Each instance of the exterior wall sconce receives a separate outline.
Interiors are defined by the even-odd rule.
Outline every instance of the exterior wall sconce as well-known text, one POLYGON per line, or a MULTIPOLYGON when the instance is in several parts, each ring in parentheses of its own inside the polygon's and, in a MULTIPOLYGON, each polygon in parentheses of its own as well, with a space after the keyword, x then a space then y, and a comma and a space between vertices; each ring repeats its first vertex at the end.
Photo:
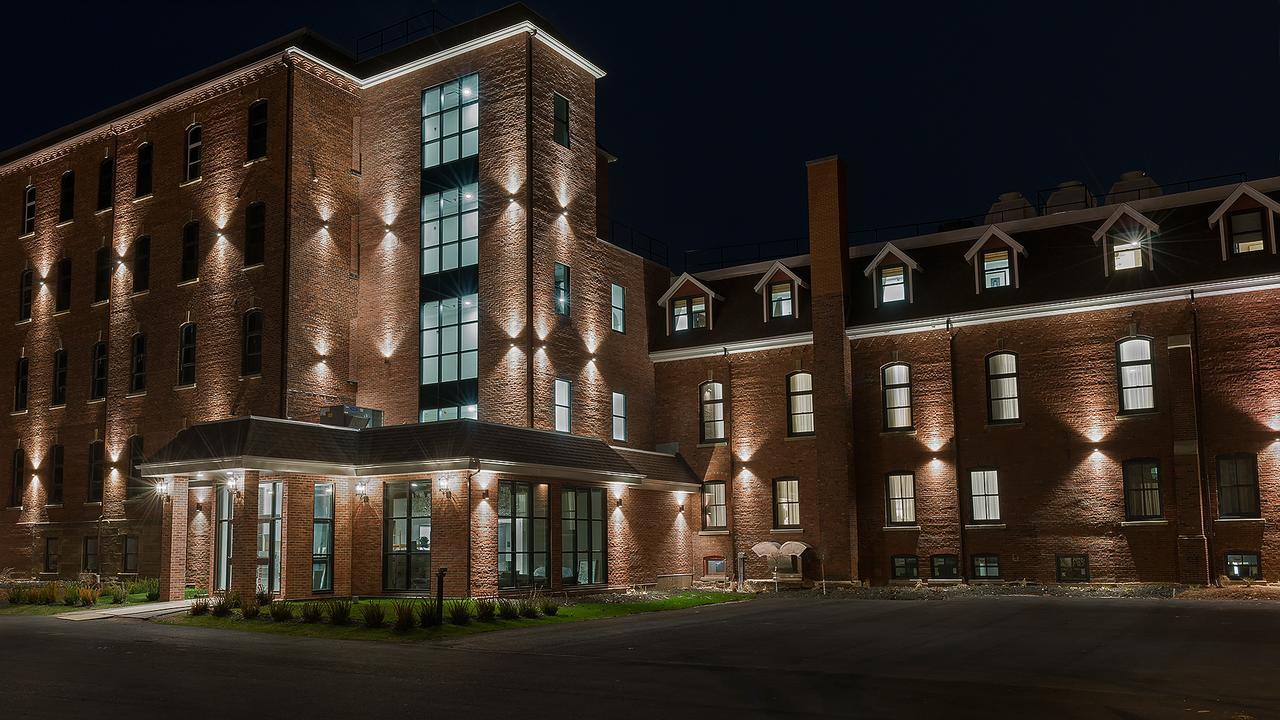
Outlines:
POLYGON ((619 497, 616 500, 616 508, 620 509, 622 506, 622 499, 623 498, 619 497))
POLYGON ((489 489, 485 487, 482 491, 482 499, 487 501, 488 499, 489 501, 489 489))
POLYGON ((163 502, 168 502, 171 498, 171 481, 167 479, 163 479, 156 482, 154 486, 154 490, 157 495, 161 497, 163 502))
POLYGON ((226 484, 229 490, 238 498, 242 496, 243 488, 243 481, 234 475, 230 475, 226 484))
POLYGON ((685 505, 682 501, 678 506, 678 511, 682 514, 685 510, 685 505))
POLYGON ((358 499, 367 502, 368 500, 368 490, 367 483, 362 480, 356 482, 355 489, 355 493, 358 499))
POLYGON ((438 478, 437 485, 438 489, 444 492, 447 498, 451 498, 451 490, 447 478, 438 478))

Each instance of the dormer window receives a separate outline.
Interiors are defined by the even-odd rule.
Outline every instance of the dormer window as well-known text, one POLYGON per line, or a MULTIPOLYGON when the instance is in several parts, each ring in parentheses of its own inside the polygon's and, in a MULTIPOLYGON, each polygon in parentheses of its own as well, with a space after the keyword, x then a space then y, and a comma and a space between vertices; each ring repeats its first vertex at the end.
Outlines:
POLYGON ((1227 216, 1227 229, 1233 253, 1240 254, 1265 250, 1264 212, 1261 208, 1232 213, 1227 216))
POLYGON ((1092 238, 1095 244, 1101 242, 1104 260, 1104 274, 1109 276, 1114 272, 1120 272, 1153 266, 1151 239, 1159 230, 1159 225, 1126 203, 1119 206, 1113 213, 1093 234, 1092 238))
POLYGON ((682 332, 691 329, 707 328, 707 304, 704 296, 689 298, 682 298, 674 300, 672 304, 672 332, 682 332))
POLYGON ((900 265, 879 268, 879 281, 880 303, 884 304, 906 300, 905 267, 900 265))
POLYGON ((1141 268, 1143 264, 1143 255, 1145 251, 1146 233, 1127 233, 1113 239, 1113 261, 1112 266, 1113 270, 1118 271, 1141 268))
POLYGON ((997 250, 984 253, 982 258, 983 264, 983 287, 989 289, 1011 286, 1010 266, 1011 267, 1009 250, 997 250))
POLYGON ((770 284, 769 290, 770 318, 776 318, 792 316, 793 312, 793 286, 791 282, 778 282, 770 284))

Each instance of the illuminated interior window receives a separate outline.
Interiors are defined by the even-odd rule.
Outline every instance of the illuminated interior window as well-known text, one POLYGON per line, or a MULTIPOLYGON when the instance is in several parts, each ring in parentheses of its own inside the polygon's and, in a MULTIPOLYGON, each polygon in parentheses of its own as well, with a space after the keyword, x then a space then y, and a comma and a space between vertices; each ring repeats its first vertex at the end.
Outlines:
POLYGON ((1230 214, 1227 219, 1230 237, 1234 254, 1239 254, 1264 250, 1265 244, 1265 237, 1263 227, 1263 209, 1256 209, 1230 214))
POLYGON ((1260 557, 1258 553, 1248 552, 1231 552, 1226 555, 1225 567, 1228 578, 1235 580, 1261 580, 1260 567, 1260 557))
POLYGON ((611 330, 618 332, 625 332, 626 328, 625 315, 625 287, 615 284, 611 284, 611 330))
POLYGON ((1117 343, 1117 369, 1120 387, 1120 409, 1121 413, 1150 410, 1154 408, 1153 364, 1150 339, 1144 338, 1131 338, 1117 343))
POLYGON ((478 407, 475 403, 470 405, 439 407, 420 410, 420 422, 435 422, 462 419, 478 419, 478 407))
POLYGON ((910 473, 893 473, 887 477, 887 494, 886 498, 887 506, 886 519, 888 525, 914 525, 916 521, 916 515, 914 485, 914 475, 910 473))
POLYGON ((422 98, 422 168, 430 168, 445 164, 459 159, 476 155, 478 151, 478 75, 472 74, 424 91, 422 98))
POLYGON ((430 274, 478 264, 478 188, 475 182, 458 187, 424 195, 421 202, 422 240, 422 274, 430 274))
POLYGON ((1001 521, 998 476, 998 469, 982 469, 970 471, 971 487, 972 519, 973 523, 992 523, 1001 521))
POLYGON ((787 376, 788 430, 788 435, 793 437, 811 435, 815 433, 812 375, 806 372, 795 372, 787 376))
POLYGON ((702 384, 700 388, 700 412, 701 442, 719 442, 726 440, 726 432, 724 394, 723 383, 708 381, 702 384))
POLYGON ((623 393, 612 392, 612 439, 616 441, 626 441, 627 437, 627 408, 626 397, 623 393))
POLYGON ((711 481, 704 483, 702 491, 703 521, 703 530, 718 530, 727 528, 726 499, 726 483, 722 481, 711 481))
POLYGON ((988 289, 993 288, 1005 287, 1011 285, 1010 264, 1010 254, 1008 250, 1000 250, 983 253, 983 267, 984 277, 983 286, 988 289))
POLYGON ((999 352, 987 357, 987 381, 989 408, 989 423, 1015 422, 1020 419, 1017 355, 1009 352, 999 352))
POLYGON ((557 378, 554 382, 554 422, 555 430, 559 432, 572 432, 572 381, 557 378))
POLYGON ((902 265, 881 268, 879 272, 880 280, 880 300, 882 304, 906 300, 905 269, 902 265))
POLYGON ((1135 232, 1113 236, 1113 269, 1117 271, 1141 268, 1143 264, 1143 257, 1145 245, 1148 239, 1145 234, 1135 232))
POLYGON ((885 366, 882 371, 883 410, 884 430, 898 430, 911 429, 913 426, 910 367, 902 362, 885 366))
POLYGON ((707 327, 707 301, 705 296, 696 296, 698 297, 676 299, 672 301, 672 332, 679 332, 686 331, 692 328, 699 329, 707 327))
POLYGON ((554 267, 554 275, 553 300, 555 312, 562 316, 569 316, 571 307, 571 292, 570 267, 561 263, 556 263, 554 267))
POLYGON ((1161 499, 1159 465, 1155 459, 1126 460, 1123 464, 1123 481, 1126 504, 1126 519, 1132 521, 1158 519, 1163 517, 1161 499))
POLYGON ((795 528, 800 526, 798 480, 794 478, 783 478, 773 480, 774 500, 774 528, 795 528))
POLYGON ((476 293, 461 297, 423 303, 421 307, 421 383, 427 385, 476 378, 478 373, 477 360, 478 336, 478 299, 476 293))
POLYGON ((791 282, 771 283, 769 288, 770 318, 776 318, 793 316, 793 287, 791 282))
POLYGON ((999 556, 990 554, 972 556, 972 577, 980 579, 998 579, 1000 576, 999 563, 999 556))

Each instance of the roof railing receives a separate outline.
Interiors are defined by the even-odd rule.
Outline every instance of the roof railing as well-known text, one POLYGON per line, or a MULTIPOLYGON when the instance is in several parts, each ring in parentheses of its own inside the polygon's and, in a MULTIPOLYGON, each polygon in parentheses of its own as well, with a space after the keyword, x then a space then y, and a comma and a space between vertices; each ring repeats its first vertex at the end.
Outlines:
POLYGON ((434 34, 455 24, 452 20, 438 10, 432 9, 405 19, 360 37, 356 40, 355 51, 357 63, 408 44, 413 41, 434 34))
POLYGON ((669 266, 669 249, 667 244, 650 235, 632 227, 620 221, 610 218, 608 222, 607 234, 600 237, 607 242, 665 266, 669 266))

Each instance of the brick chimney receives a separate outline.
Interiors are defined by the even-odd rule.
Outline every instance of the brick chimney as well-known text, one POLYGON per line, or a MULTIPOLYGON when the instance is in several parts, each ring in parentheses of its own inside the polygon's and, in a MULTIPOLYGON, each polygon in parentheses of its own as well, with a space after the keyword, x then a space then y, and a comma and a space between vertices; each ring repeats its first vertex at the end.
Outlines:
POLYGON ((811 267, 811 310, 813 333, 813 369, 815 393, 815 440, 819 494, 819 544, 825 578, 835 580, 858 579, 856 536, 852 467, 851 356, 850 343, 845 334, 846 322, 845 302, 849 285, 848 270, 847 230, 844 210, 845 182, 843 167, 837 156, 807 162, 809 231, 811 267))

